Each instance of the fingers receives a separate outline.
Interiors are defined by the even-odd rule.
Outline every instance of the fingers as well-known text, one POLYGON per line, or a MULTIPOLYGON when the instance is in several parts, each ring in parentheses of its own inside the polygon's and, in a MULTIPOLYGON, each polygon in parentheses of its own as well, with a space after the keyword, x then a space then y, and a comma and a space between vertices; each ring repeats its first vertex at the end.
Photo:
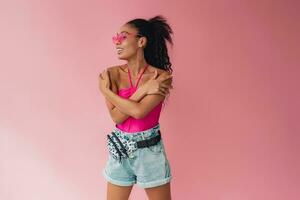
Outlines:
POLYGON ((100 79, 103 79, 102 73, 100 73, 99 76, 100 79))
POLYGON ((156 69, 155 68, 155 73, 152 78, 152 79, 156 79, 156 78, 158 74, 156 69))
POLYGON ((110 80, 110 76, 109 71, 106 70, 106 76, 108 80, 110 80))
POLYGON ((168 89, 173 89, 173 85, 168 83, 161 83, 160 86, 161 87, 168 89))
POLYGON ((153 94, 158 94, 163 96, 167 96, 166 95, 165 93, 161 91, 157 91, 157 92, 153 94))
POLYGON ((166 89, 162 88, 157 92, 160 94, 164 96, 165 96, 169 93, 169 89, 166 89))
POLYGON ((172 75, 168 75, 165 77, 163 77, 162 81, 164 81, 168 79, 172 78, 172 75))
POLYGON ((159 80, 162 82, 168 79, 172 78, 172 75, 166 75, 162 74, 158 77, 158 81, 159 80))
POLYGON ((109 73, 107 69, 105 69, 100 73, 99 77, 102 79, 109 79, 109 73))

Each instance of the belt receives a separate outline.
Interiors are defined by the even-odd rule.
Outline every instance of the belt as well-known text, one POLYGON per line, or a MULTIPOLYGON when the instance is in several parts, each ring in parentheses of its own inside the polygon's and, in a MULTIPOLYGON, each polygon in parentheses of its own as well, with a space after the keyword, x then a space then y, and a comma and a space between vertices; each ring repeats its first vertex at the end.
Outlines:
POLYGON ((142 148, 156 145, 160 140, 161 138, 161 134, 159 129, 158 131, 158 135, 152 138, 144 140, 138 141, 136 142, 137 146, 137 148, 142 148))
MULTIPOLYGON (((135 142, 136 145, 135 148, 143 148, 156 145, 161 139, 161 133, 159 129, 158 131, 158 135, 155 136, 149 139, 138 141, 135 142)), ((114 137, 116 138, 116 142, 119 143, 120 147, 120 150, 109 134, 107 136, 109 140, 110 140, 114 147, 117 153, 120 160, 121 162, 122 153, 126 155, 126 157, 130 157, 128 155, 128 153, 125 147, 120 140, 117 135, 113 132, 112 133, 112 137, 114 137)))

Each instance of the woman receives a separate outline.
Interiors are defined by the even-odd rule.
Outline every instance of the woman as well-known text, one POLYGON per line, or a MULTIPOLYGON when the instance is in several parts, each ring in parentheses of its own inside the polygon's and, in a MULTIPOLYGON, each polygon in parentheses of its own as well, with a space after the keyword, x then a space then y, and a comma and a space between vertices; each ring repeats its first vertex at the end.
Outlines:
POLYGON ((116 46, 118 58, 128 62, 123 65, 110 67, 102 72, 99 77, 99 86, 100 90, 103 95, 111 117, 116 124, 113 133, 108 137, 109 155, 103 174, 108 182, 107 191, 107 199, 116 200, 127 200, 134 184, 136 183, 141 187, 145 189, 147 195, 150 200, 167 200, 171 199, 170 185, 171 175, 170 165, 167 158, 160 130, 159 118, 163 102, 170 89, 172 89, 172 70, 167 48, 166 41, 173 45, 171 34, 174 33, 164 18, 160 15, 147 20, 138 18, 130 21, 121 26, 117 35, 113 37, 113 41, 116 46), (127 157, 120 157, 126 153, 127 157), (115 137, 115 141, 111 138, 115 137), (128 145, 131 142, 132 146, 128 145))

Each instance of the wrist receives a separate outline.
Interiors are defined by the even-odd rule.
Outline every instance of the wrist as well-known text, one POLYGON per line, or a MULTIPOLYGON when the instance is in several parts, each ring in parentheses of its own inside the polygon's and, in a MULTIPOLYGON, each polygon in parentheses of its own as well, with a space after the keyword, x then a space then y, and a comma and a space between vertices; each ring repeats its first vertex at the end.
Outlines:
POLYGON ((147 91, 145 86, 144 85, 138 88, 139 91, 138 91, 143 98, 146 94, 147 96, 147 91))

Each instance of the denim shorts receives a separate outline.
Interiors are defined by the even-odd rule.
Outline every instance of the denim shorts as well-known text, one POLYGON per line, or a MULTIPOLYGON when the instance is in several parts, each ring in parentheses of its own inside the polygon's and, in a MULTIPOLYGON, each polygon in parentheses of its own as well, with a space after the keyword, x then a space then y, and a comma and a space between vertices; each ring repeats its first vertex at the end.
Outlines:
MULTIPOLYGON (((105 167, 102 171, 103 175, 107 181, 113 184, 121 186, 130 186, 136 184, 143 188, 147 188, 154 187, 168 183, 172 179, 170 165, 166 155, 162 137, 160 141, 156 145, 143 148, 139 148, 131 153, 128 158, 122 158, 122 162, 113 158, 109 153, 108 158, 105 167)), ((131 139, 129 140, 138 141, 148 139, 158 135, 158 131, 161 125, 157 124, 157 125, 149 129, 140 132, 128 133, 121 130, 116 127, 113 131, 117 131, 122 134, 127 134, 125 135, 131 139)))

